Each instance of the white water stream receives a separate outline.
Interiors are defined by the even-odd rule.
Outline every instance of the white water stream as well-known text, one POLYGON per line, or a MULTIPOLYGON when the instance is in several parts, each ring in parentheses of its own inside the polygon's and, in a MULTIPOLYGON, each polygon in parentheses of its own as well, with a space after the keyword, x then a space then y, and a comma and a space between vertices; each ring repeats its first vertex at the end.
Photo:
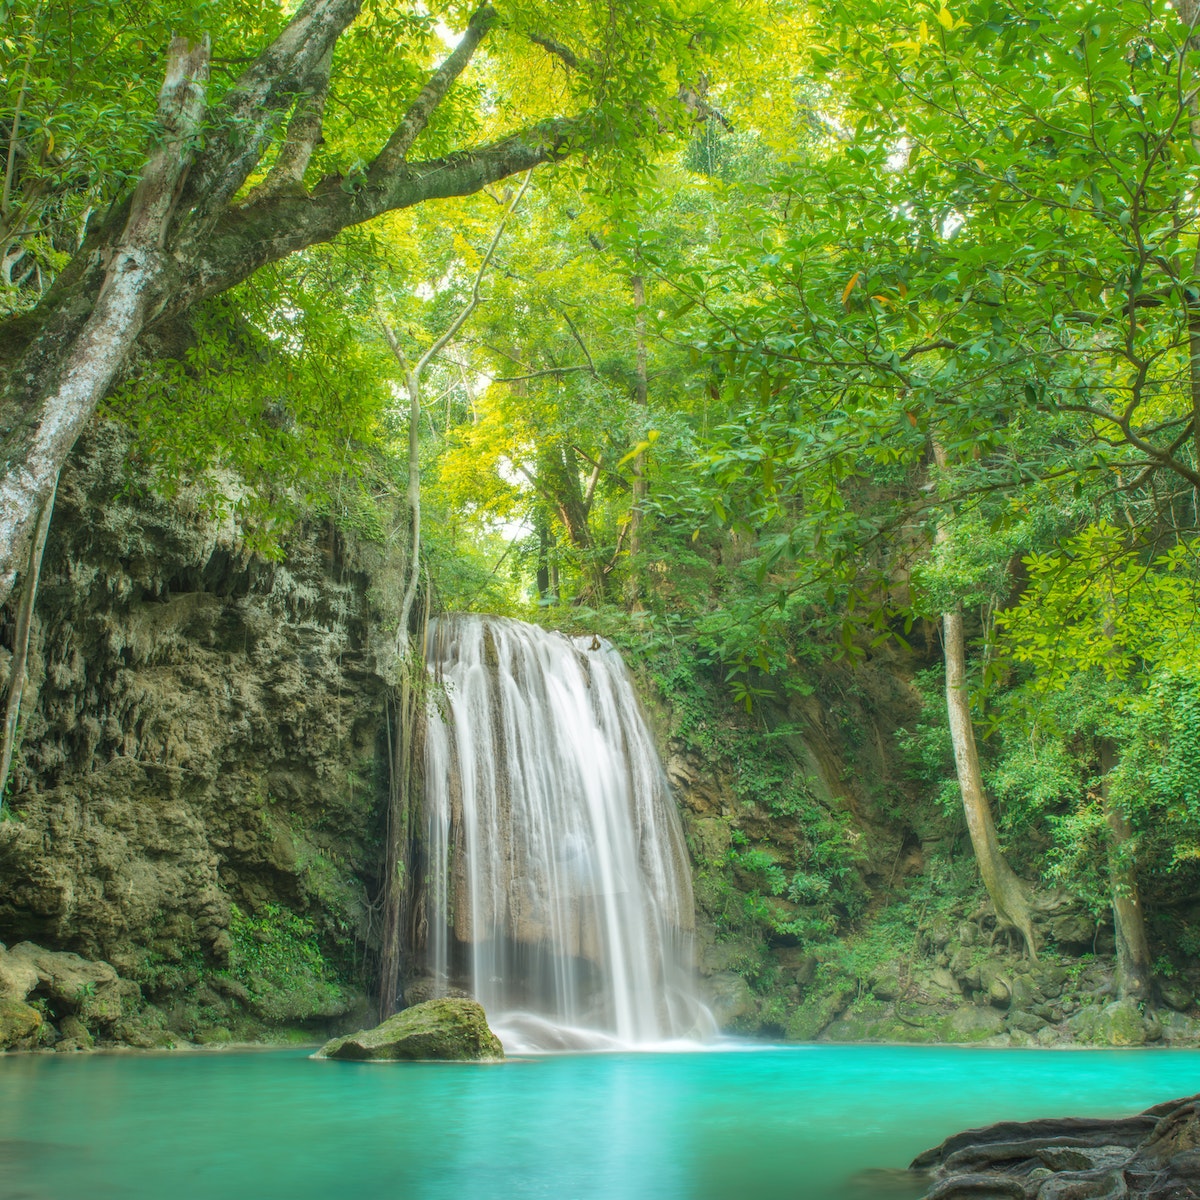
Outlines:
POLYGON ((435 995, 462 987, 480 1001, 508 1050, 644 1047, 704 1036, 712 1030, 711 1018, 697 996, 691 962, 693 905, 688 863, 677 812, 625 666, 614 647, 599 638, 573 639, 507 618, 456 616, 439 620, 431 634, 428 663, 438 682, 428 724, 425 776, 427 961, 435 995))

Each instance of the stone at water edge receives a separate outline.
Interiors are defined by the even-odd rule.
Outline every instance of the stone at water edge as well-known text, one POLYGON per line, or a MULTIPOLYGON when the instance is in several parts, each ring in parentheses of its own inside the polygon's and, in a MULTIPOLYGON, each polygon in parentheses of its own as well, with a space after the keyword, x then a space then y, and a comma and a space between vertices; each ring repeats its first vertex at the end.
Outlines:
POLYGON ((42 1025, 42 1018, 37 1009, 18 1000, 0 998, 0 1049, 7 1048, 34 1036, 42 1025))
POLYGON ((458 998, 442 998, 421 1003, 392 1016, 375 1028, 333 1039, 323 1046, 315 1057, 357 1061, 436 1060, 463 1061, 491 1061, 504 1059, 503 1047, 488 1025, 483 1007, 473 1000, 458 998))
POLYGON ((1094 1118, 1005 1122, 959 1134, 917 1157, 910 1169, 914 1183, 922 1185, 924 1200, 1031 1200, 1035 1196, 1040 1200, 1187 1200, 1200 1194, 1200 1095, 1153 1106, 1139 1116, 1109 1120, 1094 1118))

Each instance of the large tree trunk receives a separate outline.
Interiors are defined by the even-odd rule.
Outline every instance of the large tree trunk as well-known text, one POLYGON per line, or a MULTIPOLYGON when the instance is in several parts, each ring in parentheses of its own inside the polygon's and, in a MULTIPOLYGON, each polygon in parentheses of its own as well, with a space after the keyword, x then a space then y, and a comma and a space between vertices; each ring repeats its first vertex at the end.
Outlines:
POLYGON ((1153 999, 1153 967, 1139 891, 1136 866, 1132 852, 1132 830, 1128 817, 1111 796, 1109 778, 1117 760, 1116 746, 1110 738, 1100 740, 1101 796, 1109 832, 1109 867, 1117 958, 1117 996, 1143 1002, 1153 999))
POLYGON ((1012 870, 1001 852, 990 805, 984 788, 966 688, 965 645, 961 610, 943 613, 943 637, 946 671, 946 702, 956 768, 968 830, 981 875, 1002 927, 1014 928, 1021 934, 1031 958, 1037 958, 1029 900, 1024 885, 1012 870))
POLYGON ((192 158, 204 109, 209 60, 208 42, 195 46, 176 38, 170 46, 165 80, 159 96, 158 115, 167 135, 144 167, 119 236, 99 261, 88 265, 99 291, 90 307, 68 302, 53 310, 23 365, 26 372, 53 367, 52 380, 30 412, 4 412, 4 469, 0 477, 0 604, 10 595, 22 553, 49 498, 68 454, 123 366, 161 300, 169 272, 163 245, 192 158))

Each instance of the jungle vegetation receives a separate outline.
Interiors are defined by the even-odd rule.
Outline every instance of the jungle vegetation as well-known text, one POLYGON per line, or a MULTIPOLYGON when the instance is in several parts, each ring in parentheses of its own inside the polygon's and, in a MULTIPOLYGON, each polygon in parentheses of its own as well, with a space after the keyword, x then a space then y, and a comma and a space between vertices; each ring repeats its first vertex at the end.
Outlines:
MULTIPOLYGON (((402 690, 423 606, 499 610, 563 625, 590 622, 632 646, 678 645, 746 711, 805 687, 821 663, 907 652, 914 628, 935 631, 938 687, 923 689, 941 750, 925 754, 930 785, 950 779, 997 915, 1037 954, 1030 907, 1050 884, 1115 914, 1121 995, 1146 999, 1154 983, 1143 896, 1192 878, 1200 852, 1200 209, 1200 12, 1192 0, 1081 1, 673 0, 405 4, 396 0, 104 0, 8 0, 0 5, 0 439, 0 600, 16 585, 31 604, 58 471, 96 413, 132 430, 131 485, 200 489, 214 509, 233 509, 255 548, 278 554, 296 520, 319 519, 393 547, 403 575, 394 615, 402 690)), ((14 670, 4 756, 11 754, 21 683, 14 670)))

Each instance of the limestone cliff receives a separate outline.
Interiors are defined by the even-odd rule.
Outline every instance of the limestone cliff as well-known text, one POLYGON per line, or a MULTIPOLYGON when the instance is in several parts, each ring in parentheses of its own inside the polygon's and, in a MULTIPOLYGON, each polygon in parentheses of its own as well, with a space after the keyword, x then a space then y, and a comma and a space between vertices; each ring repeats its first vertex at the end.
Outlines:
MULTIPOLYGON (((244 550, 234 525, 189 507, 187 500, 121 494, 123 445, 115 430, 100 426, 80 448, 63 476, 47 548, 31 646, 21 743, 0 828, 0 941, 68 951, 109 964, 131 986, 122 1019, 136 1016, 152 1041, 250 1036, 267 1027, 336 1020, 361 1004, 359 966, 372 935, 368 896, 377 873, 385 681, 377 675, 363 566, 327 528, 297 529, 277 562, 244 550)), ((42 1039, 58 1037, 51 1024, 80 1011, 44 982, 28 993, 49 1019, 42 1039)), ((90 1022, 92 1035, 138 1039, 115 1020, 90 1022)), ((12 612, 0 613, 0 647, 10 644, 12 612)), ((5 682, 10 655, 0 648, 0 685, 5 682)))

